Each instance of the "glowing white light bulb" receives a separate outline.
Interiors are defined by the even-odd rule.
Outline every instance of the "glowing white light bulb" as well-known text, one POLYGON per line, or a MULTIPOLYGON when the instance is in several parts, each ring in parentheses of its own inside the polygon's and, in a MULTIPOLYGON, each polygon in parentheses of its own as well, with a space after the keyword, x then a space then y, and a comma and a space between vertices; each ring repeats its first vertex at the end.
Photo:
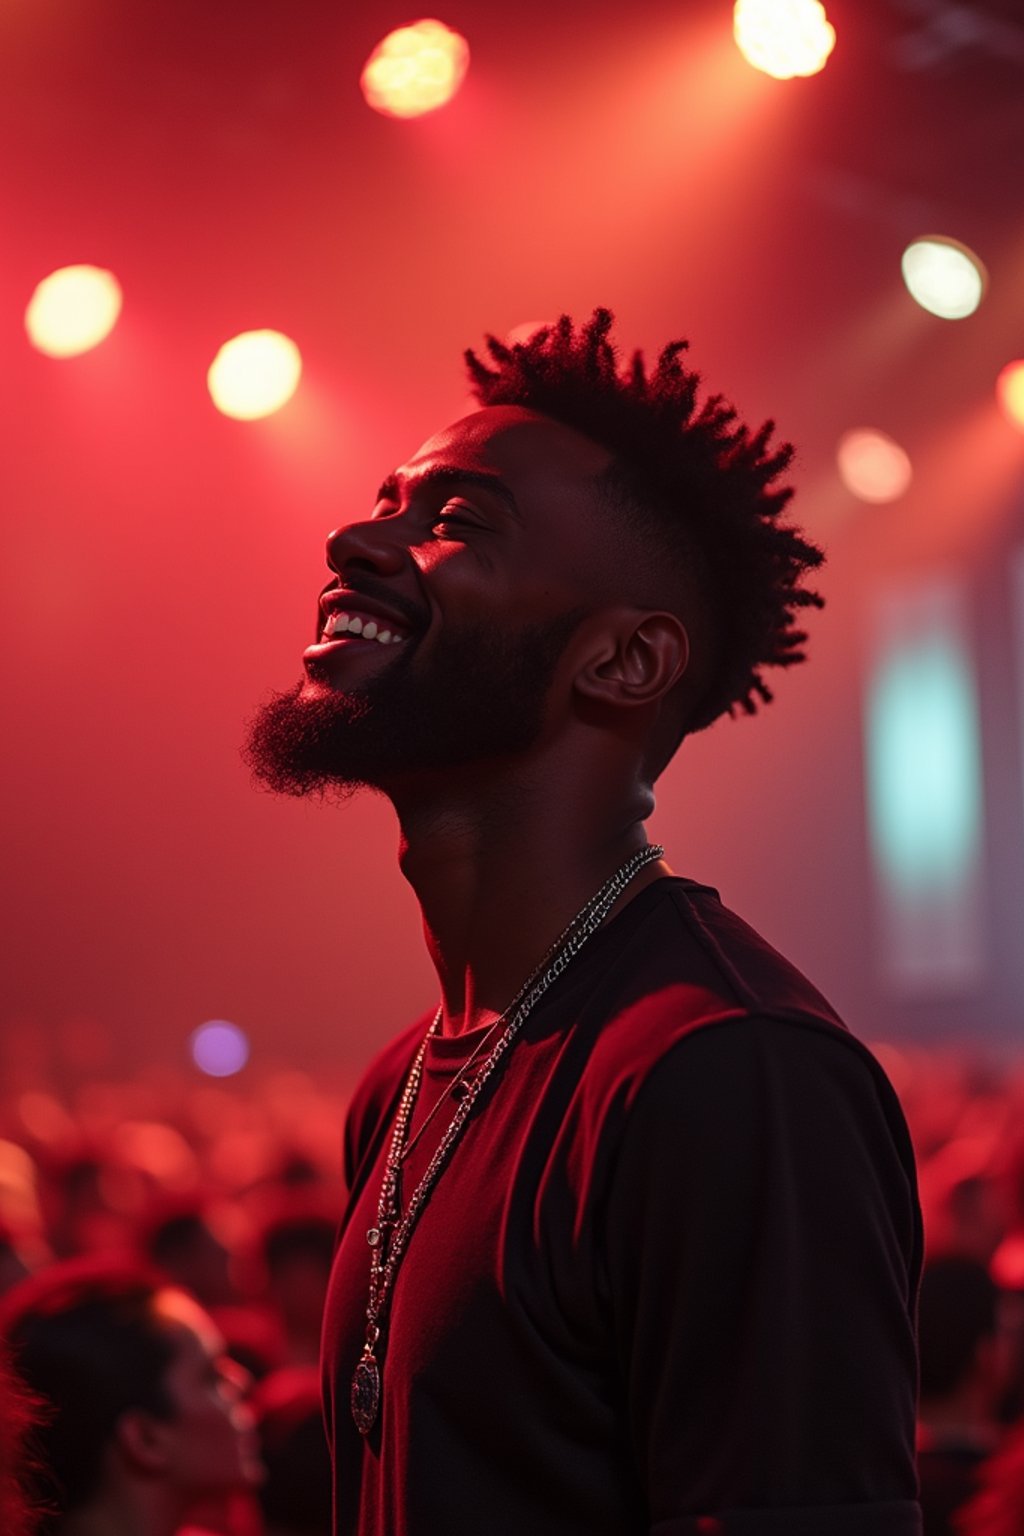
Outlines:
POLYGON ((436 19, 424 19, 392 31, 377 45, 366 64, 361 77, 362 90, 369 105, 382 114, 402 118, 409 118, 435 111, 453 98, 463 83, 469 64, 469 48, 465 38, 436 19))
POLYGON ((208 372, 208 387, 214 403, 222 413, 236 419, 251 420, 267 416, 281 408, 293 395, 301 378, 302 362, 298 347, 290 338, 275 330, 259 330, 239 334, 221 347, 208 372))
POLYGON ((901 262, 903 277, 909 292, 919 305, 936 316, 946 319, 961 319, 973 314, 981 302, 987 281, 984 266, 975 254, 959 242, 944 236, 930 236, 914 242, 904 250, 901 262))
POLYGON ((761 71, 780 79, 812 75, 823 69, 835 45, 836 34, 819 0, 736 0, 734 8, 734 37, 738 47, 748 62, 761 71))
POLYGON ((122 311, 122 293, 118 281, 109 270, 90 265, 75 265, 56 270, 38 284, 26 309, 25 326, 32 344, 40 351, 52 357, 71 357, 91 350, 109 335, 122 311))

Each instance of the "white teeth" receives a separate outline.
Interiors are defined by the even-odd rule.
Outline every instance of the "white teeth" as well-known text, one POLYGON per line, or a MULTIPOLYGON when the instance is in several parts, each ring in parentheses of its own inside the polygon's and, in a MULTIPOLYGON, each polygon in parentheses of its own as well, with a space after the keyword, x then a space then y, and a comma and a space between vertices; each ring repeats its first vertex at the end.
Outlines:
POLYGON ((351 616, 343 612, 335 611, 329 615, 323 627, 323 637, 327 639, 344 634, 360 635, 367 640, 375 640, 379 643, 385 645, 401 643, 404 637, 385 628, 379 628, 377 622, 369 619, 365 621, 358 616, 351 616))

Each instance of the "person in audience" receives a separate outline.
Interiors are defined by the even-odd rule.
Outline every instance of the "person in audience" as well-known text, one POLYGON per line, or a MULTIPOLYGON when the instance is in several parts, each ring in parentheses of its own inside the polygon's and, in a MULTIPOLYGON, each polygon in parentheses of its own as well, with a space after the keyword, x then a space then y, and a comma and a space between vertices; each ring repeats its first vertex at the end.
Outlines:
POLYGON ((262 1475, 252 1413, 243 1401, 245 1383, 237 1367, 225 1358, 223 1342, 210 1318, 192 1298, 138 1265, 94 1258, 57 1264, 27 1279, 9 1293, 0 1307, 0 1328, 20 1383, 41 1405, 29 1442, 30 1495, 39 1515, 38 1536, 175 1536, 193 1511, 256 1486, 262 1475))
POLYGON ((42 1190, 48 1237, 53 1252, 57 1258, 69 1258, 85 1253, 100 1252, 124 1245, 129 1238, 122 1215, 111 1209, 105 1185, 112 1168, 111 1150, 102 1143, 52 1155, 44 1169, 42 1190))
POLYGON ((261 1236, 260 1249, 266 1280, 266 1296, 283 1329, 285 1363, 293 1365, 317 1364, 318 1360, 325 1299, 332 1266, 337 1223, 328 1216, 312 1212, 297 1212, 276 1217, 267 1223, 261 1236))
POLYGON ((308 1366, 283 1369, 269 1376, 255 1389, 252 1399, 266 1476, 258 1495, 264 1521, 264 1536, 329 1536, 331 1528, 331 1467, 322 1414, 319 1369, 308 1366))
POLYGON ((231 1276, 231 1258, 229 1250, 218 1235, 202 1202, 196 1201, 168 1206, 151 1223, 143 1243, 145 1255, 151 1263, 178 1286, 192 1294, 204 1307, 214 1308, 230 1304, 235 1299, 231 1276))
POLYGON ((982 1261, 962 1255, 952 1254, 928 1259, 923 1273, 919 1301, 920 1401, 917 1440, 924 1536, 953 1536, 952 1514, 976 1492, 980 1468, 999 1446, 1002 1430, 994 1416, 1007 1365, 1000 1330, 998 1291, 982 1261))

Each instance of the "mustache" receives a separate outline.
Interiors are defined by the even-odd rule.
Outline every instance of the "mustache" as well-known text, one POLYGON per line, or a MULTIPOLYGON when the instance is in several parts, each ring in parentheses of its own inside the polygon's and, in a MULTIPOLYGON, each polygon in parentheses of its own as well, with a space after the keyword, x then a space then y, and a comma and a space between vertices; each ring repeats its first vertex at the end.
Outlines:
POLYGON ((346 575, 345 579, 337 578, 328 583, 319 594, 320 598, 335 590, 342 590, 377 602, 404 618, 413 631, 425 628, 424 614, 406 598, 392 589, 384 582, 379 582, 373 578, 360 575, 355 577, 346 575))

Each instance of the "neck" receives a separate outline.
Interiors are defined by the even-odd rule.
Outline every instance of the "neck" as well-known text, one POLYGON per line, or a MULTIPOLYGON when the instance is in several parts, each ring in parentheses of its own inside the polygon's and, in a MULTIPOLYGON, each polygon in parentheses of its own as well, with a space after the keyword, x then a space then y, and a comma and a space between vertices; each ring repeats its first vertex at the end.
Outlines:
MULTIPOLYGON (((415 807, 397 805, 401 828, 400 865, 420 901, 426 942, 438 975, 442 1002, 442 1032, 453 1035, 492 1022, 505 1010, 544 953, 588 899, 647 839, 643 824, 650 805, 626 797, 617 810, 597 814, 570 793, 552 800, 550 782, 548 778, 544 794, 476 786, 469 795, 441 791, 429 800, 419 792, 415 807)), ((641 869, 607 915, 608 922, 650 881, 672 872, 662 860, 641 869)))

